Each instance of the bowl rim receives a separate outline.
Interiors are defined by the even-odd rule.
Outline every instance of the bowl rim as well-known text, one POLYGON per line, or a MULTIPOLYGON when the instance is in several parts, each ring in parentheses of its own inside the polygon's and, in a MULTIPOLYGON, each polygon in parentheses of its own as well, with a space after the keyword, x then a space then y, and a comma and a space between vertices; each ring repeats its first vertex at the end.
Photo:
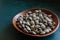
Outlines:
POLYGON ((36 9, 42 9, 50 11, 52 13, 57 17, 58 23, 57 27, 53 30, 55 31, 49 32, 51 33, 44 35, 46 34, 39 36, 41 35, 34 35, 26 33, 20 30, 14 23, 14 19, 18 17, 15 16, 17 16, 23 12, 25 11, 20 12, 13 17, 12 24, 13 24, 15 29, 16 29, 20 32, 27 35, 37 37, 44 37, 52 34, 58 29, 59 25, 59 17, 56 15, 57 14, 52 11, 48 9, 44 8, 33 8, 31 9, 24 10, 26 11, 36 9))

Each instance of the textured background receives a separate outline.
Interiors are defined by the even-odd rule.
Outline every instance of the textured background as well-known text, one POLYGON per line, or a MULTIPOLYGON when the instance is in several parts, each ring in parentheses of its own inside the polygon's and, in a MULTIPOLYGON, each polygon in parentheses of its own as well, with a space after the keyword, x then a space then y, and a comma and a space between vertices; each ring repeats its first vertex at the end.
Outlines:
POLYGON ((57 14, 59 18, 60 16, 60 2, 57 0, 0 0, 0 40, 60 40, 60 26, 58 29, 55 33, 49 36, 41 38, 31 37, 23 34, 19 32, 13 27, 12 22, 12 18, 18 13, 24 10, 32 8, 46 8, 51 10, 57 14))

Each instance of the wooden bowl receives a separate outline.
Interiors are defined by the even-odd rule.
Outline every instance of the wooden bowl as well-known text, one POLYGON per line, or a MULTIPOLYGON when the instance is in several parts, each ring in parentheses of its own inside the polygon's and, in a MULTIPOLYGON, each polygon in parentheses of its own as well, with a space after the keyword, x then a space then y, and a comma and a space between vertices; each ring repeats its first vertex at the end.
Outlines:
POLYGON ((55 13, 50 10, 43 8, 34 8, 32 9, 26 10, 19 13, 15 16, 14 17, 12 21, 13 24, 16 29, 20 32, 27 35, 37 37, 42 37, 50 35, 56 31, 58 29, 59 25, 59 21, 58 17, 55 13), (54 28, 51 32, 44 34, 35 34, 37 35, 30 34, 24 31, 18 26, 16 24, 17 19, 20 15, 24 15, 29 11, 35 12, 33 11, 35 10, 39 10, 39 9, 43 11, 41 12, 45 12, 48 16, 49 14, 52 15, 53 20, 56 24, 55 23, 54 28))

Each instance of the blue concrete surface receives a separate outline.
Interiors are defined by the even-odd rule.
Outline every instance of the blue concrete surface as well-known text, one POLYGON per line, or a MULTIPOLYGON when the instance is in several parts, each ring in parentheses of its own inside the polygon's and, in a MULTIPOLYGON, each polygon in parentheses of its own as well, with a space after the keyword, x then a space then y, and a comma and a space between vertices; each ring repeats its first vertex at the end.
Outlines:
POLYGON ((19 32, 13 27, 12 22, 12 18, 18 13, 24 10, 30 9, 33 8, 46 8, 50 10, 51 10, 57 14, 60 19, 60 5, 58 0, 0 0, 0 39, 3 40, 60 40, 60 26, 58 29, 55 33, 49 36, 40 38, 35 37, 31 37, 23 34, 19 32))

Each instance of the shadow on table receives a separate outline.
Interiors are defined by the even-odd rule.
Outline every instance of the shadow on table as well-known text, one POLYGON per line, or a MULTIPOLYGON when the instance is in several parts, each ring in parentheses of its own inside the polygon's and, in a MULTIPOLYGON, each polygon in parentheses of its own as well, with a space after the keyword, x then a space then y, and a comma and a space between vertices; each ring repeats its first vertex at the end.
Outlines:
POLYGON ((6 29, 4 35, 5 33, 5 37, 9 40, 9 39, 12 40, 51 40, 54 36, 54 34, 50 35, 46 37, 40 37, 42 38, 38 37, 40 38, 28 36, 24 34, 21 33, 14 28, 12 24, 9 24, 6 29))

